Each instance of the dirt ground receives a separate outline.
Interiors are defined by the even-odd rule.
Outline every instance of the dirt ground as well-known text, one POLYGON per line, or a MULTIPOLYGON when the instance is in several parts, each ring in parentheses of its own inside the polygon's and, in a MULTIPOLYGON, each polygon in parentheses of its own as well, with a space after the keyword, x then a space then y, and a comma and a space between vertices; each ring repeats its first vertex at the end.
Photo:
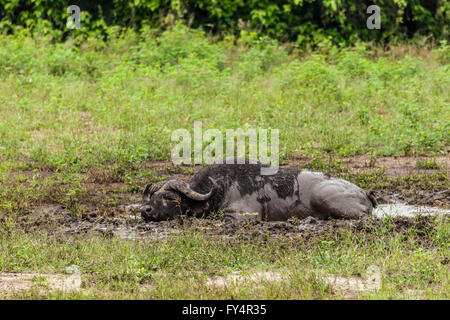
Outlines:
MULTIPOLYGON (((68 209, 57 203, 42 203, 34 207, 32 211, 19 219, 19 223, 26 231, 31 232, 62 235, 77 235, 91 232, 131 239, 150 237, 155 239, 179 232, 186 227, 205 230, 212 234, 228 237, 238 235, 245 238, 286 236, 291 237, 297 235, 308 237, 321 234, 342 226, 360 229, 366 229, 377 225, 378 221, 370 218, 361 220, 323 221, 312 218, 308 218, 301 221, 294 219, 284 222, 266 222, 247 219, 240 221, 226 221, 219 216, 206 219, 199 219, 191 217, 180 217, 174 221, 152 222, 145 222, 141 220, 139 212, 141 201, 140 194, 129 192, 126 183, 111 182, 99 183, 87 181, 83 184, 89 195, 81 205, 81 215, 73 215, 68 209), (115 198, 114 203, 108 203, 111 197, 115 198)), ((404 157, 378 157, 374 160, 366 156, 358 156, 340 161, 339 166, 348 168, 349 172, 369 172, 382 168, 386 175, 396 177, 413 174, 422 174, 431 175, 439 171, 450 173, 450 157, 446 156, 432 158, 440 167, 433 169, 422 169, 416 165, 419 160, 427 161, 427 158, 404 157)), ((450 208, 450 189, 422 189, 418 185, 413 197, 403 194, 395 184, 386 188, 374 191, 380 204, 398 202, 416 205, 438 205, 443 208, 450 208)), ((170 179, 177 178, 186 180, 202 167, 174 167, 170 162, 149 162, 142 165, 143 170, 152 170, 154 176, 170 179)), ((414 220, 400 217, 394 220, 399 230, 407 229, 413 224, 422 223, 426 224, 429 218, 414 220)), ((299 158, 289 162, 286 166, 300 169, 309 167, 311 159, 299 158)))
MULTIPOLYGON (((448 172, 450 171, 450 156, 440 156, 431 158, 423 157, 414 157, 410 156, 404 157, 385 157, 379 156, 371 158, 370 156, 364 155, 358 155, 353 157, 344 159, 339 161, 341 165, 347 167, 356 172, 363 172, 372 169, 385 169, 385 175, 392 177, 396 177, 414 173, 423 173, 430 174, 435 173, 440 170, 448 172), (417 163, 421 161, 428 161, 432 159, 439 165, 439 168, 424 169, 417 166, 417 163)), ((307 158, 296 158, 289 162, 288 166, 301 167, 306 167, 311 160, 307 158)))
MULTIPOLYGON (((144 222, 138 215, 139 206, 131 205, 123 208, 124 212, 120 215, 114 216, 101 216, 91 213, 80 218, 74 217, 56 206, 51 208, 54 220, 45 222, 38 219, 24 225, 27 231, 42 234, 58 236, 78 236, 93 233, 99 234, 109 237, 117 237, 134 240, 143 239, 151 239, 156 240, 189 231, 201 231, 213 237, 219 237, 223 240, 229 239, 250 240, 260 239, 261 240, 283 238, 291 240, 300 237, 307 239, 327 233, 332 233, 341 228, 345 228, 358 232, 376 232, 377 228, 383 223, 378 219, 371 217, 355 220, 321 220, 311 217, 301 220, 294 218, 287 221, 273 222, 259 221, 250 216, 243 216, 241 220, 227 220, 218 215, 205 218, 201 218, 180 216, 173 220, 156 222, 144 222)), ((435 221, 431 216, 420 216, 415 218, 396 217, 391 220, 395 232, 407 234, 409 230, 413 229, 417 230, 416 236, 427 243, 428 231, 434 228, 435 221)))
MULTIPOLYGON (((78 280, 73 276, 67 274, 22 272, 23 273, 10 273, 4 272, 0 274, 0 295, 5 294, 12 294, 19 291, 34 290, 43 291, 57 291, 68 293, 75 291, 81 291, 85 292, 86 290, 80 286, 82 282, 81 275, 78 280)), ((370 293, 380 289, 381 285, 380 274, 376 266, 371 266, 375 271, 369 269, 363 276, 353 277, 348 277, 331 274, 332 275, 318 275, 325 283, 329 285, 336 294, 344 299, 349 300, 358 298, 358 293, 370 293)), ((254 270, 243 274, 236 272, 227 276, 220 276, 209 278, 205 278, 205 285, 212 289, 221 289, 225 287, 238 287, 247 284, 262 287, 269 282, 279 282, 288 281, 292 276, 289 272, 271 271, 264 272, 254 270)), ((148 284, 140 284, 137 289, 144 292, 153 287, 148 284)))

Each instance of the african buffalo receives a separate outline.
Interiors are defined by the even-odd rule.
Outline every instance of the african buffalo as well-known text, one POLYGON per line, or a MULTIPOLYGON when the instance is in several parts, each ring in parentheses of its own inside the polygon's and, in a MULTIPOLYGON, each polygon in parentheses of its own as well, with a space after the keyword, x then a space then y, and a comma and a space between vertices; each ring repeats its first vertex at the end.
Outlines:
POLYGON ((367 191, 345 180, 334 178, 319 172, 303 171, 290 168, 280 168, 275 175, 261 175, 261 166, 267 166, 260 163, 250 164, 247 158, 245 164, 213 164, 205 166, 194 175, 188 183, 181 180, 170 180, 147 185, 144 191, 143 198, 145 203, 141 209, 141 217, 147 221, 158 221, 171 219, 178 215, 191 215, 199 217, 206 216, 212 212, 223 212, 226 216, 237 217, 248 216, 244 213, 249 213, 261 220, 272 221, 282 221, 293 217, 304 218, 308 216, 324 219, 329 217, 336 218, 357 218, 370 214, 377 203, 372 191, 367 191))

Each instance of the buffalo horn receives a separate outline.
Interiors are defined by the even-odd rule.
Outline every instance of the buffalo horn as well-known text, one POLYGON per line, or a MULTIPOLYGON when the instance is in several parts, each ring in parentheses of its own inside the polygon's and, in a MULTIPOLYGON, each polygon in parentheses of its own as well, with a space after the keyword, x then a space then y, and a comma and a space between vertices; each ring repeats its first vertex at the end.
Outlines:
POLYGON ((200 201, 205 201, 209 199, 212 195, 217 184, 211 178, 209 179, 213 181, 213 186, 210 191, 206 194, 201 194, 191 189, 191 188, 188 183, 185 182, 181 180, 175 180, 169 181, 167 187, 173 190, 175 190, 183 194, 187 197, 193 200, 200 201))

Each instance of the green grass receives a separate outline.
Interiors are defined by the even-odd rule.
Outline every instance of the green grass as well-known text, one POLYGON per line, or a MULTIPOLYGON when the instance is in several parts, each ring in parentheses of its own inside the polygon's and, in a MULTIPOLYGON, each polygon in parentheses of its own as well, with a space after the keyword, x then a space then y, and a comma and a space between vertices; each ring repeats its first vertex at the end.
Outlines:
POLYGON ((194 168, 166 166, 161 172, 148 164, 155 160, 170 160, 172 130, 185 128, 192 132, 194 121, 202 121, 204 129, 279 128, 281 160, 286 161, 298 156, 311 158, 308 167, 343 177, 365 188, 399 191, 413 196, 421 191, 445 190, 449 188, 448 172, 433 160, 417 161, 416 168, 437 170, 432 173, 409 174, 389 178, 381 167, 354 173, 340 159, 360 154, 369 155, 372 168, 379 155, 416 155, 429 157, 448 154, 450 126, 448 46, 433 50, 404 46, 393 47, 389 53, 364 43, 354 48, 321 48, 314 53, 290 52, 286 47, 267 40, 243 41, 228 38, 219 42, 199 32, 178 26, 161 34, 150 31, 137 35, 130 31, 120 35, 111 27, 109 41, 105 43, 91 36, 81 40, 70 38, 64 43, 56 43, 49 35, 18 33, 12 36, 0 35, 0 271, 62 272, 68 265, 78 264, 83 270, 84 292, 70 295, 36 290, 47 285, 40 277, 35 278, 36 288, 30 291, 13 293, 6 298, 189 298, 337 298, 336 293, 318 277, 318 272, 348 276, 362 274, 369 265, 378 265, 383 271, 383 290, 363 298, 404 298, 406 288, 423 290, 420 297, 448 299, 448 222, 442 222, 426 244, 415 238, 413 229, 409 235, 395 233, 388 221, 378 234, 343 231, 311 240, 255 241, 216 241, 199 232, 188 230, 181 236, 159 241, 131 241, 95 236, 63 239, 23 232, 22 228, 41 205, 57 204, 76 218, 95 208, 102 215, 115 215, 118 205, 139 201, 135 195, 146 182, 162 180, 170 174, 192 175, 194 168), (250 285, 223 290, 210 290, 205 285, 205 278, 239 271, 251 273, 255 270, 273 270, 293 274, 289 281, 257 288, 250 285))
POLYGON ((442 166, 434 160, 435 159, 423 160, 419 159, 416 163, 416 167, 420 169, 438 169, 442 166))
POLYGON ((211 238, 204 232, 186 227, 182 234, 161 240, 147 240, 137 241, 91 236, 76 238, 56 238, 32 235, 17 231, 0 235, 0 271, 21 272, 28 270, 44 273, 63 273, 67 266, 75 264, 81 268, 83 283, 81 293, 67 293, 36 288, 28 291, 4 293, 4 298, 100 298, 201 299, 324 299, 339 298, 340 293, 325 282, 324 277, 331 274, 352 277, 362 276, 370 265, 378 266, 381 271, 382 286, 378 291, 370 293, 360 293, 359 298, 378 299, 397 299, 408 298, 408 290, 415 290, 420 298, 449 299, 448 266, 448 221, 438 219, 426 229, 418 225, 405 232, 397 232, 393 220, 385 219, 379 227, 363 231, 357 231, 345 228, 308 240, 301 238, 278 240, 242 240, 236 237, 226 241, 211 238), (275 271, 290 276, 283 282, 268 282, 261 286, 249 284, 218 289, 209 288, 205 281, 216 276, 231 274, 234 270, 248 275, 256 271, 275 271))
POLYGON ((3 161, 32 167, 36 166, 64 172, 84 172, 92 168, 113 167, 120 172, 129 171, 144 161, 170 158, 171 133, 174 129, 186 128, 192 132, 194 120, 202 121, 204 130, 211 128, 280 128, 281 159, 288 159, 294 155, 312 155, 317 152, 346 156, 358 154, 397 155, 428 155, 447 154, 449 143, 449 66, 439 59, 442 50, 428 51, 405 47, 394 48, 391 54, 368 49, 363 45, 353 49, 327 49, 312 54, 288 53, 285 48, 269 41, 256 41, 251 47, 228 40, 215 42, 198 32, 177 27, 158 36, 150 32, 138 36, 132 33, 113 37, 106 44, 92 37, 77 46, 77 38, 54 44, 47 36, 0 36, 0 149, 3 161))

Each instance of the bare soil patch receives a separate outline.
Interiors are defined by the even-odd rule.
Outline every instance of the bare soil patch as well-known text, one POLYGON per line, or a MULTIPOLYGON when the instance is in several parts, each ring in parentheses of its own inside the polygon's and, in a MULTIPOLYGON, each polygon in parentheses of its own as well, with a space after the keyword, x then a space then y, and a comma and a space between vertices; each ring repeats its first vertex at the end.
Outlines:
POLYGON ((71 291, 72 287, 69 285, 70 280, 68 276, 62 274, 46 273, 25 272, 21 273, 8 273, 4 272, 0 274, 0 294, 5 293, 16 291, 30 290, 34 287, 40 290, 61 291, 71 291))
MULTIPOLYGON (((333 274, 325 275, 317 274, 317 280, 322 282, 327 285, 338 296, 344 299, 349 300, 357 299, 361 295, 373 293, 380 289, 382 285, 381 274, 380 269, 375 266, 370 266, 364 276, 345 276, 333 274)), ((244 274, 238 272, 234 272, 230 275, 211 278, 207 279, 206 284, 210 288, 214 289, 230 287, 238 287, 246 284, 250 284, 254 286, 263 286, 267 283, 272 282, 279 282, 288 281, 295 275, 280 271, 255 271, 244 274)))

